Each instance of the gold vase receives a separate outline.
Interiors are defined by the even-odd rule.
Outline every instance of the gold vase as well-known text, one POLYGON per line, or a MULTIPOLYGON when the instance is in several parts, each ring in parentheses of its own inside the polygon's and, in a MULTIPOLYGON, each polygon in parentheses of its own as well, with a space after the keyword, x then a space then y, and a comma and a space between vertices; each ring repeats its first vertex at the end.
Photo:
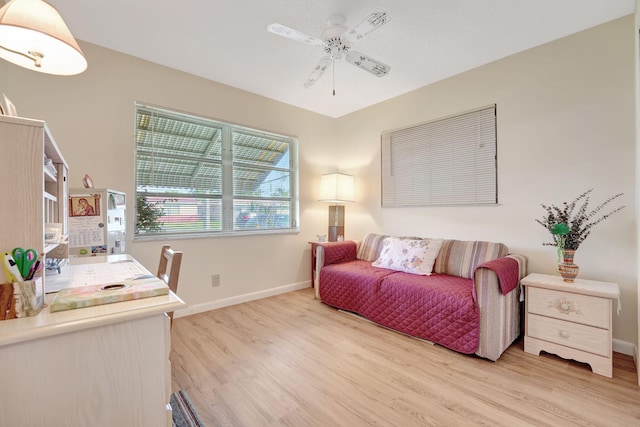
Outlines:
POLYGON ((579 272, 579 266, 574 263, 574 258, 576 250, 565 249, 563 252, 563 262, 559 264, 558 269, 559 273, 563 278, 564 282, 573 283, 579 272))

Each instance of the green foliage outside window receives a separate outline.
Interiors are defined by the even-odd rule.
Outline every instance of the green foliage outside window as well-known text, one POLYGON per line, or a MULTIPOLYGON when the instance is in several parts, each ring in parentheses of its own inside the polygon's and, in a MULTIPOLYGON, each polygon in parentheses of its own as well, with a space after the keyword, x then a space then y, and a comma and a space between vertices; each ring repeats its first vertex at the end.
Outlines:
POLYGON ((137 199, 136 212, 137 216, 135 229, 137 233, 141 231, 149 231, 156 232, 161 230, 164 223, 160 219, 164 214, 164 209, 163 207, 164 201, 150 202, 146 196, 138 196, 137 199))

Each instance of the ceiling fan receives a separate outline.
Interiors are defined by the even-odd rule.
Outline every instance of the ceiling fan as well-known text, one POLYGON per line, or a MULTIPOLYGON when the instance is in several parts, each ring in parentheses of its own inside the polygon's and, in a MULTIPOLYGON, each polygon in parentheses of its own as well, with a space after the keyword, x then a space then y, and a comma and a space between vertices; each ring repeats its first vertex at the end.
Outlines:
MULTIPOLYGON (((327 53, 319 62, 304 85, 305 89, 315 83, 322 75, 329 65, 333 65, 335 60, 344 60, 379 77, 385 76, 390 70, 389 66, 351 49, 355 43, 391 20, 388 13, 380 8, 376 8, 348 30, 344 25, 346 19, 341 15, 334 15, 329 18, 326 28, 320 38, 315 37, 277 23, 269 25, 267 31, 297 41, 320 47, 327 53)), ((333 92, 335 96, 335 87, 333 92)))

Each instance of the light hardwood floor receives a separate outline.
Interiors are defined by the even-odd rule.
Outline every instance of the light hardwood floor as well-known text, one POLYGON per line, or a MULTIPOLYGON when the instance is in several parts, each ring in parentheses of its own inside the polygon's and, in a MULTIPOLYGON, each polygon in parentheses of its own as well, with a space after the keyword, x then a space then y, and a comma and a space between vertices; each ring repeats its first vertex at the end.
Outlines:
POLYGON ((632 357, 615 353, 613 379, 594 374, 587 365, 545 354, 536 356, 524 353, 521 340, 517 342, 495 362, 456 353, 445 348, 408 337, 331 308, 314 299, 311 288, 173 320, 172 337, 172 373, 174 390, 185 389, 206 426, 467 426, 635 426, 640 425, 640 393, 632 357))

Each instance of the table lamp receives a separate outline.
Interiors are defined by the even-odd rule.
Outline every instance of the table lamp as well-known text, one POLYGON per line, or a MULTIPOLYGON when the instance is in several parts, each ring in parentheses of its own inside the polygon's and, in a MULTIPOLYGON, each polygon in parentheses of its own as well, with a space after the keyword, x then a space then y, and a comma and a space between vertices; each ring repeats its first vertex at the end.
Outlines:
POLYGON ((319 201, 328 202, 334 204, 329 207, 328 241, 332 242, 344 240, 344 231, 345 207, 339 203, 354 202, 354 180, 353 176, 339 173, 326 174, 321 176, 319 201))

